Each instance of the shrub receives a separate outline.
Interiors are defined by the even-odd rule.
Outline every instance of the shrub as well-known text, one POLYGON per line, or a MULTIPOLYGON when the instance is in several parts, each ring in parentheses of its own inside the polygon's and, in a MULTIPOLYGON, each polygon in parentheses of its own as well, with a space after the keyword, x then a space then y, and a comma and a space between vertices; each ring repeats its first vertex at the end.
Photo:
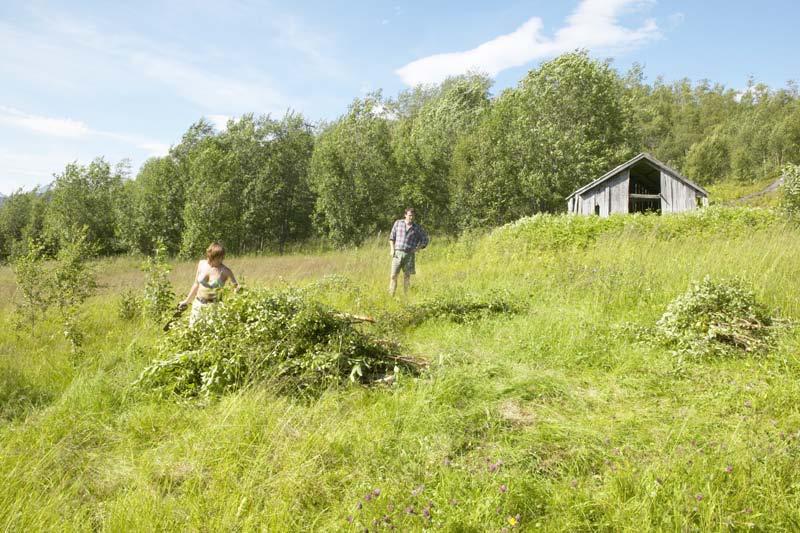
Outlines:
POLYGON ((154 250, 154 254, 146 259, 142 266, 145 276, 145 283, 140 302, 141 312, 146 319, 159 324, 164 321, 167 315, 172 309, 175 296, 168 278, 170 269, 166 259, 167 251, 163 241, 159 239, 154 250))
POLYGON ((785 166, 783 169, 784 182, 783 187, 783 206, 792 218, 800 218, 800 165, 790 165, 785 166))
POLYGON ((21 299, 16 302, 16 322, 17 328, 28 324, 33 331, 37 320, 43 316, 50 304, 50 296, 46 280, 48 275, 45 265, 42 246, 30 240, 24 253, 14 258, 13 267, 16 283, 21 299))
POLYGON ((701 282, 692 284, 689 290, 671 302, 656 327, 667 343, 676 347, 679 352, 695 355, 719 355, 760 352, 767 348, 772 337, 774 320, 766 307, 756 301, 753 292, 744 287, 740 280, 716 281, 706 276, 701 282))
POLYGON ((293 290, 278 292, 256 290, 241 294, 206 309, 194 327, 178 326, 171 331, 159 347, 160 360, 154 362, 143 371, 137 383, 167 394, 193 396, 226 393, 251 384, 271 380, 278 384, 281 390, 312 396, 327 387, 350 380, 365 383, 390 374, 394 376, 402 369, 414 371, 420 367, 421 362, 401 355, 399 346, 391 341, 374 337, 359 330, 351 316, 339 313, 293 290))
POLYGON ((117 316, 123 320, 132 320, 136 317, 141 315, 142 302, 138 291, 131 289, 127 289, 122 292, 117 302, 117 316))

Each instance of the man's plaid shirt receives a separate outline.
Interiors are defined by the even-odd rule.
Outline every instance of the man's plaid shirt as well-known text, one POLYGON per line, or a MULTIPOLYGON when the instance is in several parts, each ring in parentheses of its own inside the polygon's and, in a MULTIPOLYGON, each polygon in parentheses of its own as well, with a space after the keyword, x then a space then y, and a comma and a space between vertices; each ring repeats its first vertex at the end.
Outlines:
POLYGON ((395 250, 410 252, 427 246, 429 242, 428 236, 422 228, 418 224, 414 223, 408 228, 404 219, 399 219, 394 223, 388 240, 395 242, 394 246, 395 250))

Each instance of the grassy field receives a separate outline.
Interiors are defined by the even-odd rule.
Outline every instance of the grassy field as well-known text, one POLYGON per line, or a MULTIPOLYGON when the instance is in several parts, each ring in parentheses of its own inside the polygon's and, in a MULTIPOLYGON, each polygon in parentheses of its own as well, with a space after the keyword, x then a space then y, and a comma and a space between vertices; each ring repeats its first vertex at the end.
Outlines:
MULTIPOLYGON (((250 286, 280 287, 318 283, 321 300, 343 311, 387 317, 407 305, 461 294, 479 299, 500 293, 522 311, 456 322, 440 318, 393 330, 409 354, 425 358, 431 366, 419 377, 402 376, 394 386, 340 385, 315 398, 295 398, 262 383, 210 401, 162 399, 130 386, 153 357, 162 333, 158 325, 116 318, 120 291, 143 283, 136 258, 101 261, 101 289, 86 305, 87 344, 83 356, 73 356, 55 321, 44 322, 33 333, 12 327, 13 273, 0 269, 0 523, 5 530, 374 531, 380 530, 511 531, 635 531, 800 530, 800 333, 788 327, 769 354, 719 358, 681 358, 649 336, 669 302, 703 277, 744 279, 762 302, 786 319, 800 319, 800 231, 777 220, 736 217, 698 224, 664 216, 664 224, 611 222, 597 230, 560 217, 537 219, 455 241, 435 240, 420 256, 411 294, 391 299, 387 293, 389 258, 384 240, 354 250, 307 255, 229 258, 228 265, 250 286)), ((193 264, 177 263, 171 276, 178 294, 188 290, 193 264)))

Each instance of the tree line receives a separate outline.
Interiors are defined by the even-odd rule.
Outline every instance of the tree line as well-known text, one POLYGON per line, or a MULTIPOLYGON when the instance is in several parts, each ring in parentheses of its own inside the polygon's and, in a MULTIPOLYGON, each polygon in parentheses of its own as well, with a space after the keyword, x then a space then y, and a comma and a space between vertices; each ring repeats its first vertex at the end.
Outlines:
POLYGON ((800 94, 794 81, 777 90, 751 81, 742 92, 706 81, 646 82, 640 65, 621 75, 609 62, 592 59, 584 50, 554 58, 529 72, 516 86, 491 96, 491 79, 478 73, 454 77, 440 84, 414 87, 390 99, 379 92, 355 99, 344 114, 333 122, 311 124, 301 113, 289 112, 280 119, 249 114, 228 122, 227 128, 219 133, 204 118, 191 126, 165 156, 148 160, 134 177, 125 163, 114 167, 101 157, 87 165, 69 164, 46 190, 16 191, 0 205, 0 261, 25 251, 31 241, 53 256, 83 230, 99 254, 150 253, 161 242, 171 255, 196 256, 213 240, 222 241, 231 252, 282 252, 286 246, 318 235, 337 245, 353 245, 389 227, 405 206, 414 206, 425 226, 435 233, 457 233, 474 226, 495 226, 538 212, 563 212, 566 195, 641 151, 646 150, 704 186, 722 180, 750 181, 778 175, 784 164, 800 164, 800 94))

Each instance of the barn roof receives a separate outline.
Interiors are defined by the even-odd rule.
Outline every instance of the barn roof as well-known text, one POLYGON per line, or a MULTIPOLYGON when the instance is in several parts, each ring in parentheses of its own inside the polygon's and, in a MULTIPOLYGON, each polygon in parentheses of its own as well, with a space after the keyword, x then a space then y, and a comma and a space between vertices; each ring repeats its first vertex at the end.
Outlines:
POLYGON ((592 188, 609 179, 628 168, 643 160, 647 161, 656 167, 670 174, 680 181, 693 188, 707 197, 708 193, 705 189, 691 181, 670 167, 658 160, 649 153, 643 152, 626 162, 613 169, 597 179, 578 189, 568 196, 567 200, 592 188))

